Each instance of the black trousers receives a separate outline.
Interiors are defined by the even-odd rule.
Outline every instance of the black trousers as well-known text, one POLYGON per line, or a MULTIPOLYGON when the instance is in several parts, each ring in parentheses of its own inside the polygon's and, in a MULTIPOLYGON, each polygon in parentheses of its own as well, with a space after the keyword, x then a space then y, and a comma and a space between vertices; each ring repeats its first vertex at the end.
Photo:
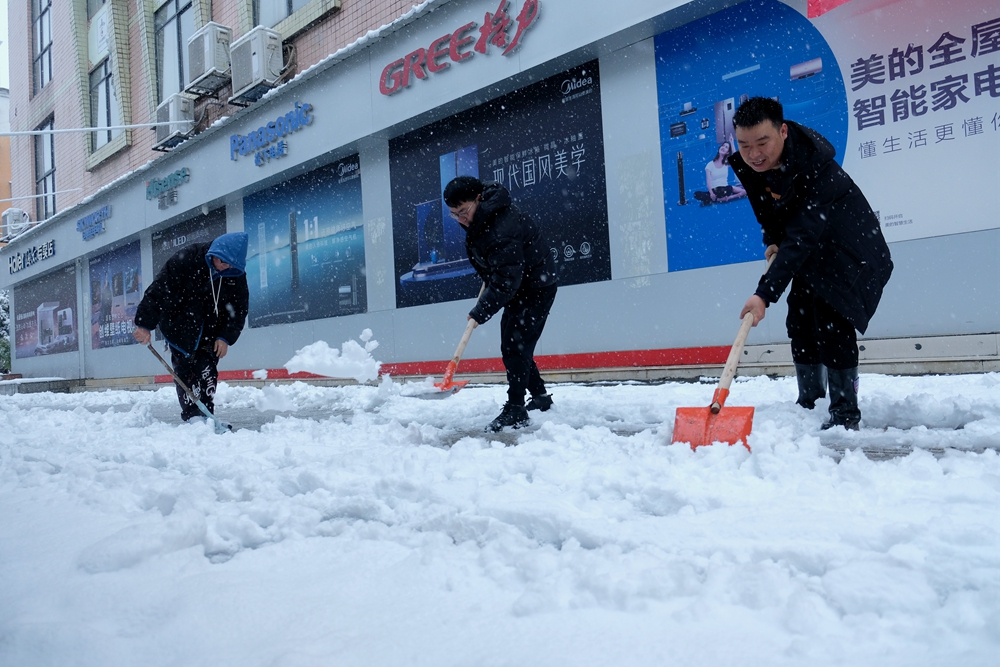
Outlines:
POLYGON ((505 305, 501 321, 501 353, 508 380, 508 400, 513 403, 523 405, 526 390, 533 395, 545 394, 545 386, 535 363, 533 356, 536 344, 542 333, 557 292, 556 286, 539 289, 529 289, 519 290, 512 300, 505 305))
MULTIPOLYGON (((189 387, 194 395, 214 414, 214 400, 218 378, 218 357, 214 354, 214 350, 207 348, 199 348, 195 353, 187 357, 171 348, 171 359, 174 370, 178 377, 189 387)), ((181 408, 181 417, 186 421, 193 417, 204 416, 194 401, 190 399, 182 388, 177 384, 176 389, 181 408)))
POLYGON ((857 368, 859 356, 855 326, 806 286, 804 282, 795 278, 787 298, 788 312, 786 323, 787 332, 791 342, 791 350, 794 363, 807 365, 822 364, 832 370, 843 370, 857 368))

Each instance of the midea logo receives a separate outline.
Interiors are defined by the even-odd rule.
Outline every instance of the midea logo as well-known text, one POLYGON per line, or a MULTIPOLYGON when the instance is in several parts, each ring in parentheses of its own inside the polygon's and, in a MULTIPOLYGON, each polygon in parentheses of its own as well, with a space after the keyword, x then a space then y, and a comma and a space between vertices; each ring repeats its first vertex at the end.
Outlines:
POLYGON ((582 88, 592 85, 593 81, 592 77, 587 77, 579 79, 575 78, 564 80, 561 85, 560 89, 563 95, 568 95, 582 88))
POLYGON ((338 168, 338 175, 342 177, 358 170, 360 165, 357 163, 341 163, 338 168))

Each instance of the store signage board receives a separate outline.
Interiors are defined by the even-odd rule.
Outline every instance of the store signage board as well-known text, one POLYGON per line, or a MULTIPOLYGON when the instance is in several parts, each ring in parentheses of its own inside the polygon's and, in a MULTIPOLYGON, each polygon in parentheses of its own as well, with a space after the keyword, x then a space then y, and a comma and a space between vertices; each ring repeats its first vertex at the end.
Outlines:
POLYGON ((459 27, 453 32, 434 39, 427 48, 421 47, 386 65, 382 72, 379 83, 379 90, 382 95, 393 95, 407 88, 414 79, 428 79, 431 74, 436 74, 447 70, 451 64, 466 61, 476 54, 489 55, 490 46, 503 49, 501 55, 507 56, 520 46, 524 33, 534 22, 538 16, 540 8, 540 0, 525 0, 515 18, 510 7, 510 0, 501 0, 496 10, 485 14, 483 23, 469 22, 459 27))
POLYGON ((312 123, 314 106, 309 103, 296 102, 293 110, 244 135, 234 134, 230 136, 230 160, 237 161, 239 156, 254 155, 255 166, 262 166, 271 160, 283 157, 288 154, 288 142, 284 137, 300 130, 312 123))
POLYGON ((23 251, 15 253, 9 257, 9 273, 12 275, 35 264, 40 261, 48 259, 55 255, 55 239, 27 248, 23 251))
POLYGON ((83 241, 89 240, 105 231, 104 221, 111 217, 112 211, 111 205, 106 205, 100 209, 78 220, 76 226, 76 230, 81 233, 83 241))

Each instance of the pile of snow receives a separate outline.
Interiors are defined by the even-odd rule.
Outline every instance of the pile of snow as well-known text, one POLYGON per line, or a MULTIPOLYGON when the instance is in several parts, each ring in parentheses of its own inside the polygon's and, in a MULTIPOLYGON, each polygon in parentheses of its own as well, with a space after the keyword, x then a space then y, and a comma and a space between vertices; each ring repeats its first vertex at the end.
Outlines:
POLYGON ((359 337, 364 346, 353 340, 349 340, 343 343, 340 350, 331 347, 324 341, 318 341, 299 350, 284 366, 290 373, 307 372, 323 376, 337 378, 352 378, 361 383, 377 379, 380 363, 369 354, 378 347, 378 341, 372 340, 373 332, 366 328, 359 337))

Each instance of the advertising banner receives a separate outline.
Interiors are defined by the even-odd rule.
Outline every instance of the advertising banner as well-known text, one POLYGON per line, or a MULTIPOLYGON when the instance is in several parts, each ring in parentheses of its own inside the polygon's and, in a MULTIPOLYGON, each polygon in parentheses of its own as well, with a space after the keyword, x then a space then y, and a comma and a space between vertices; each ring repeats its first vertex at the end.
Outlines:
POLYGON ((93 258, 89 262, 89 272, 91 288, 91 311, 90 316, 92 349, 100 349, 136 343, 132 335, 136 310, 142 295, 142 284, 140 268, 140 241, 136 241, 93 258))
POLYGON ((227 232, 225 208, 220 208, 211 211, 206 215, 188 220, 152 234, 152 252, 153 272, 154 278, 166 263, 169 258, 188 244, 209 242, 227 232))
POLYGON ((886 240, 892 242, 997 228, 1000 224, 990 197, 1000 182, 1000 5, 994 0, 964 0, 958 3, 926 2, 921 0, 851 0, 812 21, 831 45, 845 80, 850 131, 843 164, 879 214, 886 240))
POLYGON ((397 308, 476 297, 481 283, 468 260, 465 249, 465 230, 451 216, 441 196, 445 185, 457 175, 469 175, 503 184, 510 192, 515 205, 542 227, 555 255, 561 286, 607 280, 611 278, 599 73, 596 60, 396 138, 389 141, 397 308))
POLYGON ((14 287, 14 332, 15 358, 20 359, 43 355, 78 351, 79 347, 76 318, 77 296, 75 267, 72 265, 14 287))
POLYGON ((762 234, 745 194, 725 158, 737 150, 731 118, 741 101, 754 96, 776 97, 783 105, 786 117, 821 132, 834 146, 841 160, 847 140, 848 120, 844 82, 832 53, 819 31, 800 13, 776 0, 751 0, 654 38, 656 65, 669 272, 757 260, 763 258, 762 234))
POLYGON ((249 238, 247 276, 250 298, 249 326, 259 327, 367 312, 367 295, 360 164, 359 155, 353 155, 244 198, 244 225, 249 238))
POLYGON ((890 242, 996 228, 1000 223, 982 197, 1000 181, 1000 11, 990 0, 971 0, 953 5, 912 0, 855 0, 814 4, 812 21, 779 0, 751 0, 654 38, 668 250, 668 270, 675 271, 755 260, 762 257, 761 233, 749 205, 724 156, 736 149, 732 134, 732 116, 742 100, 752 96, 776 97, 783 104, 786 117, 821 132, 837 149, 837 159, 859 185, 880 218, 886 239, 890 242))

